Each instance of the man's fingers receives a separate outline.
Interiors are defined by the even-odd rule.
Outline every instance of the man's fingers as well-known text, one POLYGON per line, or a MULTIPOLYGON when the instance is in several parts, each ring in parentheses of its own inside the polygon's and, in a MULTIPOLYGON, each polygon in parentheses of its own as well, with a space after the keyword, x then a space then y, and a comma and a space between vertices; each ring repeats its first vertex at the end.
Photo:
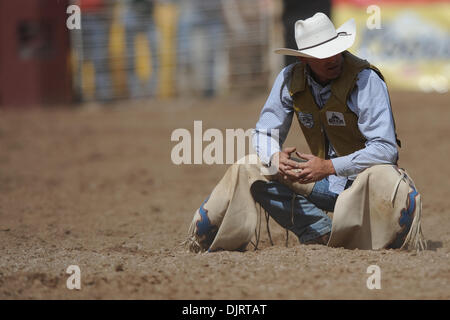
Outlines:
POLYGON ((290 178, 292 178, 296 180, 299 179, 300 175, 301 169, 292 169, 286 172, 292 177, 290 178))
POLYGON ((297 163, 297 168, 304 170, 304 169, 309 168, 310 164, 309 166, 309 163, 305 162, 301 163, 297 163))
POLYGON ((312 154, 307 154, 296 152, 296 155, 305 160, 310 160, 314 158, 316 156, 310 155, 312 154))
POLYGON ((291 167, 292 168, 301 168, 300 163, 296 161, 290 159, 286 159, 284 162, 284 164, 291 167))
POLYGON ((304 172, 300 169, 296 168, 292 169, 285 170, 283 171, 283 175, 287 175, 290 178, 295 180, 304 179, 307 177, 310 172, 304 172))
POLYGON ((279 171, 283 173, 281 174, 287 175, 294 178, 299 178, 299 175, 301 171, 301 169, 292 168, 288 167, 282 167, 284 168, 279 171))
POLYGON ((298 174, 298 178, 300 179, 304 179, 310 175, 311 174, 311 170, 308 168, 301 170, 298 174))
POLYGON ((280 167, 282 166, 286 166, 292 168, 297 168, 298 166, 298 162, 290 159, 287 157, 282 157, 279 159, 279 163, 280 167))
POLYGON ((310 173, 305 176, 298 179, 299 182, 303 184, 309 183, 317 181, 317 178, 316 180, 312 173, 310 173))
POLYGON ((292 170, 292 168, 290 166, 283 163, 280 163, 278 168, 280 173, 283 175, 291 175, 290 170, 292 170))
POLYGON ((296 151, 296 148, 294 147, 286 147, 288 148, 284 148, 283 151, 284 153, 288 153, 288 154, 292 153, 296 151))

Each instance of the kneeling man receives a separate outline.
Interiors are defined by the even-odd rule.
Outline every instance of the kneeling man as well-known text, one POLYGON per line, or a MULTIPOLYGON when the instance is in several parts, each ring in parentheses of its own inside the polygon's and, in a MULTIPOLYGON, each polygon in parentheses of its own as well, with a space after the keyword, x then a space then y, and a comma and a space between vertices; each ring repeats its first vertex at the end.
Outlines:
MULTIPOLYGON (((190 229, 190 234, 194 236, 198 247, 212 251, 223 248, 226 242, 240 237, 235 231, 248 224, 250 232, 255 225, 255 218, 244 219, 253 208, 244 202, 250 201, 246 193, 251 194, 251 199, 259 203, 280 225, 294 233, 302 244, 328 244, 333 221, 325 213, 334 211, 338 196, 351 185, 359 173, 375 165, 396 165, 400 143, 397 137, 388 91, 381 72, 365 60, 359 58, 346 51, 354 43, 356 30, 354 20, 350 20, 336 30, 329 18, 324 13, 317 13, 313 17, 295 22, 295 35, 298 49, 276 49, 276 53, 297 56, 299 61, 284 68, 277 77, 253 133, 253 145, 260 161, 259 165, 277 167, 279 173, 271 178, 258 176, 257 166, 245 165, 232 166, 210 196, 197 211, 190 229), (282 147, 290 128, 294 114, 296 116, 312 154, 296 152, 295 147, 282 147), (227 219, 227 215, 233 215, 224 231, 218 234, 219 225, 227 219), (219 245, 218 236, 227 240, 219 245)), ((240 240, 244 248, 250 239, 244 237, 240 240)))

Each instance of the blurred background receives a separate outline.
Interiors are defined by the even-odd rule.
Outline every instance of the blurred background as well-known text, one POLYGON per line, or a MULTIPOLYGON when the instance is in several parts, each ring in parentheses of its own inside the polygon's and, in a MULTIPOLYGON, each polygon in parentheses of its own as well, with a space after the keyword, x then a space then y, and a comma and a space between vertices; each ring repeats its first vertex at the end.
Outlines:
POLYGON ((5 107, 92 102, 106 103, 120 99, 163 99, 175 97, 209 97, 224 96, 235 93, 255 93, 268 91, 276 75, 284 65, 294 62, 293 58, 272 54, 274 48, 284 46, 296 48, 293 26, 297 19, 304 19, 320 11, 330 16, 337 27, 350 18, 356 18, 358 34, 356 42, 351 51, 377 65, 383 72, 391 89, 444 93, 448 91, 450 75, 450 0, 396 0, 392 1, 344 0, 297 1, 292 0, 52 0, 0 0, 0 106, 5 107), (70 5, 79 5, 81 29, 70 30, 66 25, 67 20, 77 18, 66 12, 70 5))

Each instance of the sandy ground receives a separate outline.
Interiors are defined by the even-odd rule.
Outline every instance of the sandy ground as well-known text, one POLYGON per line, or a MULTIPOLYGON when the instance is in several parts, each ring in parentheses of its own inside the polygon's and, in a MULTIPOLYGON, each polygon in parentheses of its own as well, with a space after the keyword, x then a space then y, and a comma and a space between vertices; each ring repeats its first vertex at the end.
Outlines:
MULTIPOLYGON (((428 242, 428 250, 420 253, 391 250, 367 251, 300 245, 292 234, 286 248, 284 230, 271 222, 271 232, 276 245, 270 246, 267 233, 263 232, 259 251, 223 252, 208 254, 193 254, 178 246, 185 238, 193 214, 226 170, 227 165, 174 165, 169 155, 175 143, 170 140, 172 130, 183 127, 193 132, 193 120, 203 120, 203 128, 253 128, 266 96, 242 97, 202 101, 180 100, 161 102, 121 102, 101 108, 90 107, 82 108, 0 112, 0 299, 316 299, 450 299, 450 200, 449 193, 450 122, 449 95, 391 93, 398 131, 403 144, 400 154, 400 166, 406 168, 414 179, 423 199, 423 230, 428 242), (77 264, 81 271, 81 290, 66 289, 66 267, 77 264), (381 268, 381 290, 369 290, 366 286, 368 266, 374 264, 381 268)), ((294 145, 304 151, 306 145, 299 133, 298 123, 294 123, 286 145, 294 145)))

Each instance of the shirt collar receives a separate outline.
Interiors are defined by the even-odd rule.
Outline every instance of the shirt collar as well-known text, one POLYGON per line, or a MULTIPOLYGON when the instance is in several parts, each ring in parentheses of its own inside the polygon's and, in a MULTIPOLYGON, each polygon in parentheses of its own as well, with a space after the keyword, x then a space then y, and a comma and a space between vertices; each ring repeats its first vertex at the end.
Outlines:
POLYGON ((308 85, 312 87, 313 89, 317 89, 319 91, 326 91, 331 90, 331 83, 329 83, 325 86, 323 86, 314 79, 311 73, 310 67, 306 64, 306 66, 304 69, 305 76, 307 80, 308 85))

